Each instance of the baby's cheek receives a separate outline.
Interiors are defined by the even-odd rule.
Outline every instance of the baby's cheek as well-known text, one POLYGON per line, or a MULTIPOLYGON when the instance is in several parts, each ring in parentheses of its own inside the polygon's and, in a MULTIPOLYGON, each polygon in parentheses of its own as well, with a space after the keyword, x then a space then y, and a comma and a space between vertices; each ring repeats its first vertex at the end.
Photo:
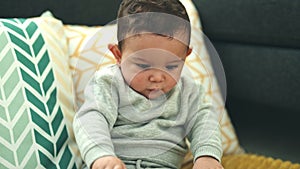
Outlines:
POLYGON ((165 92, 167 92, 174 88, 174 87, 177 83, 177 79, 176 81, 173 77, 171 80, 170 78, 165 86, 165 92))
POLYGON ((180 78, 180 73, 175 72, 177 73, 172 73, 168 74, 168 78, 171 84, 176 84, 180 78))
POLYGON ((177 83, 177 81, 175 80, 173 80, 170 85, 170 88, 173 88, 177 83))
POLYGON ((142 74, 136 74, 132 79, 130 83, 130 85, 136 88, 140 88, 145 87, 145 84, 147 80, 147 77, 142 74))

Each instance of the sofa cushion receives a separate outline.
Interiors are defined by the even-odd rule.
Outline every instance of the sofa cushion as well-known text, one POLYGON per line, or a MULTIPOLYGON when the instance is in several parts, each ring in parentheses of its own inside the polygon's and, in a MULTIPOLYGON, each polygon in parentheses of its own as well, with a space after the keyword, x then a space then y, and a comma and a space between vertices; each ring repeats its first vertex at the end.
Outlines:
POLYGON ((45 0, 41 1, 31 0, 21 0, 23 1, 15 0, 8 1, 2 1, 0 7, 0 17, 32 17, 40 15, 45 10, 50 10, 58 18, 66 23, 71 24, 77 24, 94 25, 105 24, 116 18, 117 10, 118 6, 122 0, 101 0, 103 1, 95 0, 90 0, 86 1, 80 0, 72 0, 60 1, 58 4, 57 1, 45 0))
POLYGON ((226 105, 236 128, 237 133, 242 144, 246 151, 298 162, 300 158, 300 148, 298 144, 300 141, 300 136, 294 134, 298 132, 297 122, 300 117, 299 113, 300 87, 300 49, 300 24, 299 20, 300 12, 300 1, 270 0, 272 1, 250 0, 241 1, 237 0, 224 1, 212 0, 208 1, 204 0, 194 0, 195 4, 199 11, 203 25, 203 30, 213 43, 220 56, 225 70, 228 90, 226 105))
POLYGON ((204 27, 205 32, 211 39, 221 41, 226 41, 242 43, 249 43, 259 45, 266 45, 299 48, 300 46, 300 24, 299 20, 300 12, 299 8, 300 6, 300 2, 298 1, 289 2, 284 0, 273 0, 269 1, 253 0, 246 0, 242 1, 236 0, 227 1, 211 0, 210 1, 204 0, 193 0, 200 13, 204 27))
POLYGON ((68 49, 62 23, 58 20, 49 17, 25 18, 0 19, 0 78, 1 82, 0 91, 0 145, 1 149, 0 154, 0 168, 79 168, 81 163, 80 155, 75 143, 72 131, 72 119, 74 115, 74 103, 73 98, 71 73, 68 68, 68 49))

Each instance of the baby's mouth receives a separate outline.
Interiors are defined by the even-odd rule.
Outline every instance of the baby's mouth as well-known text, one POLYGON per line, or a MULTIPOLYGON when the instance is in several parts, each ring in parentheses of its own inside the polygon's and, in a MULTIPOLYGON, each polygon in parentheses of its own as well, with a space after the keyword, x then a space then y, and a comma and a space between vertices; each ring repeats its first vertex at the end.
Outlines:
POLYGON ((164 95, 164 91, 162 89, 158 88, 149 88, 151 89, 147 89, 149 93, 148 96, 149 99, 154 99, 162 95, 164 95))
POLYGON ((146 89, 150 92, 160 92, 158 91, 162 92, 163 90, 159 88, 149 88, 151 89, 146 89))

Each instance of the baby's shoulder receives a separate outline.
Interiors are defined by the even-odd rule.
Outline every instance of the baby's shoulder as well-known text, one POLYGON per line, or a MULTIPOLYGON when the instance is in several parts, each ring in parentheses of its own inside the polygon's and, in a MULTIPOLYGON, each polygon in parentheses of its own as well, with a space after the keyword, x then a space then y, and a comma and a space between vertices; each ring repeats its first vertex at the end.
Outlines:
POLYGON ((184 90, 184 93, 188 93, 192 95, 198 95, 203 93, 204 91, 205 93, 205 88, 203 84, 196 79, 190 75, 182 74, 181 78, 180 79, 180 87, 183 92, 184 90))
POLYGON ((181 76, 180 81, 182 87, 187 88, 194 88, 202 84, 198 84, 200 83, 195 80, 197 79, 195 79, 190 75, 184 74, 184 72, 181 76))
POLYGON ((106 77, 112 77, 119 76, 120 72, 119 67, 116 65, 109 65, 111 66, 106 66, 102 68, 99 68, 94 74, 94 76, 96 79, 106 77))
POLYGON ((112 66, 108 66, 101 68, 94 73, 94 80, 97 82, 105 81, 106 82, 111 82, 118 81, 123 78, 122 77, 122 76, 119 66, 115 65, 110 65, 112 66))

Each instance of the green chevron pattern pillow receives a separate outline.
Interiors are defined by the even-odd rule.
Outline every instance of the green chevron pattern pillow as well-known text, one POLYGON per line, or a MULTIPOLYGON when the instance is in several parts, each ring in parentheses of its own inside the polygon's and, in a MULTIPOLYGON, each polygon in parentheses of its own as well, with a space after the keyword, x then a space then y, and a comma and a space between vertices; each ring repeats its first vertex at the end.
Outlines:
POLYGON ((59 20, 49 17, 39 17, 24 19, 0 19, 0 127, 0 169, 22 168, 26 169, 43 168, 60 169, 75 168, 80 168, 81 162, 80 155, 75 143, 72 128, 72 121, 74 114, 74 99, 72 89, 72 79, 68 64, 68 50, 66 37, 63 30, 63 25, 59 20))

